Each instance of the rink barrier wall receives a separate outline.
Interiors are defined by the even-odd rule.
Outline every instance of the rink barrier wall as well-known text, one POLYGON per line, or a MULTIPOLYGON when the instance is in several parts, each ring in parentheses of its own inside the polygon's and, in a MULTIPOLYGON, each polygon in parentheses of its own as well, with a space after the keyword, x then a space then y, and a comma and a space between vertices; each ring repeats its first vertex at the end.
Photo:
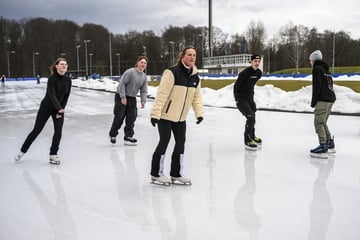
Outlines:
MULTIPOLYGON (((238 74, 213 74, 201 73, 199 74, 201 78, 217 80, 217 78, 222 78, 220 79, 229 78, 237 78, 238 74)), ((311 74, 263 74, 262 77, 267 77, 286 78, 305 78, 311 76, 311 74)), ((360 75, 359 73, 341 73, 343 74, 337 73, 332 73, 332 76, 336 78, 336 77, 347 76, 347 77, 358 76, 360 75)))
POLYGON ((6 81, 33 81, 38 79, 35 77, 19 77, 17 78, 6 78, 6 81))

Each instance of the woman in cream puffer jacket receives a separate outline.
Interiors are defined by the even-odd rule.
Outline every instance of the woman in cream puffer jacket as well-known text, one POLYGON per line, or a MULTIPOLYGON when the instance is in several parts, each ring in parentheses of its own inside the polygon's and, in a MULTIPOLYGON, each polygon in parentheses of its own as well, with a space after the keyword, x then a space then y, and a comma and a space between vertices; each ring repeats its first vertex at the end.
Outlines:
POLYGON ((201 83, 195 63, 196 59, 196 50, 192 47, 187 47, 180 54, 176 65, 164 71, 151 112, 151 122, 154 127, 158 124, 160 139, 152 158, 151 177, 153 181, 157 181, 161 183, 170 183, 170 180, 164 176, 163 169, 165 157, 165 153, 171 136, 172 131, 175 139, 175 146, 172 154, 172 158, 170 174, 172 180, 184 183, 191 183, 190 179, 183 176, 183 159, 186 134, 186 117, 191 107, 193 108, 198 124, 203 120, 203 110, 201 90, 201 83))

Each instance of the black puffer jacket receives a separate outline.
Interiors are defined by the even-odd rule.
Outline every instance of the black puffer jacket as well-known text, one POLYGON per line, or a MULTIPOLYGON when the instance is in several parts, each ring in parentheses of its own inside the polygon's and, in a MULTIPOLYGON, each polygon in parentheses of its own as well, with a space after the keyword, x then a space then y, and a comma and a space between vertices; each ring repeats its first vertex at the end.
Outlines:
POLYGON ((311 107, 315 107, 318 101, 331 102, 335 102, 336 98, 336 96, 333 87, 333 80, 330 73, 329 72, 329 65, 321 60, 318 60, 314 62, 314 63, 312 71, 312 94, 311 107))

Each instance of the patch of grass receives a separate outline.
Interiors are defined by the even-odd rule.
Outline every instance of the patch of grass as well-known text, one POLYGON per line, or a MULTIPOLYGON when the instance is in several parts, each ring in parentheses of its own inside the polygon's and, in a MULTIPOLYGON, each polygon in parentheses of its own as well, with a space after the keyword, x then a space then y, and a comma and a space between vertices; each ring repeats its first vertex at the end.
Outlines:
MULTIPOLYGON (((258 86, 263 86, 267 84, 270 84, 285 91, 295 91, 307 86, 311 85, 311 81, 291 80, 259 80, 257 83, 258 86)), ((233 83, 236 80, 230 80, 226 79, 228 80, 203 80, 201 81, 202 87, 207 87, 212 89, 217 90, 226 86, 233 83)), ((351 88, 354 92, 360 93, 360 81, 334 81, 334 84, 351 88)), ((147 83, 150 86, 157 86, 159 85, 159 81, 151 81, 147 83)))
MULTIPOLYGON (((347 73, 360 73, 360 66, 349 66, 345 67, 335 67, 334 69, 334 73, 346 74, 347 73)), ((296 68, 291 68, 289 69, 285 69, 273 72, 271 73, 274 74, 293 74, 291 73, 296 72, 296 68)), ((308 68, 298 68, 299 73, 304 74, 311 74, 312 72, 312 68, 310 67, 308 68)), ((330 70, 332 73, 332 68, 330 65, 330 70)))

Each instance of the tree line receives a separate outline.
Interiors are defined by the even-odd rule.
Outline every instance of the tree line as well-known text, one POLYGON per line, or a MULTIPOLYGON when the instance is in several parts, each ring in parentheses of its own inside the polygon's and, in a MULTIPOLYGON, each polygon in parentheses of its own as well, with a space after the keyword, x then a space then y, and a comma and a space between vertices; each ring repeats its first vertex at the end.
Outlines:
POLYGON ((323 52, 324 59, 332 66, 355 66, 360 65, 360 39, 354 40, 344 31, 333 32, 328 30, 320 32, 315 28, 310 28, 290 22, 280 28, 278 35, 267 39, 264 24, 260 21, 251 21, 247 26, 245 33, 229 35, 217 27, 213 27, 213 49, 209 49, 209 35, 207 26, 197 27, 190 25, 179 27, 170 25, 164 28, 160 37, 151 30, 141 32, 131 30, 124 34, 114 34, 101 25, 86 23, 81 26, 72 21, 66 20, 55 20, 43 18, 26 18, 19 20, 11 20, 0 17, 0 35, 2 42, 0 47, 0 74, 10 75, 14 77, 45 76, 49 74, 49 66, 57 58, 63 56, 69 61, 69 71, 74 72, 80 71, 81 75, 97 73, 104 75, 119 75, 128 68, 134 65, 136 58, 140 55, 146 55, 149 59, 147 74, 154 75, 161 74, 163 70, 173 64, 177 55, 185 46, 192 45, 197 49, 197 67, 202 68, 203 57, 249 53, 257 53, 264 56, 264 72, 272 72, 293 67, 295 72, 300 68, 309 67, 308 55, 312 50, 319 49, 323 52))

